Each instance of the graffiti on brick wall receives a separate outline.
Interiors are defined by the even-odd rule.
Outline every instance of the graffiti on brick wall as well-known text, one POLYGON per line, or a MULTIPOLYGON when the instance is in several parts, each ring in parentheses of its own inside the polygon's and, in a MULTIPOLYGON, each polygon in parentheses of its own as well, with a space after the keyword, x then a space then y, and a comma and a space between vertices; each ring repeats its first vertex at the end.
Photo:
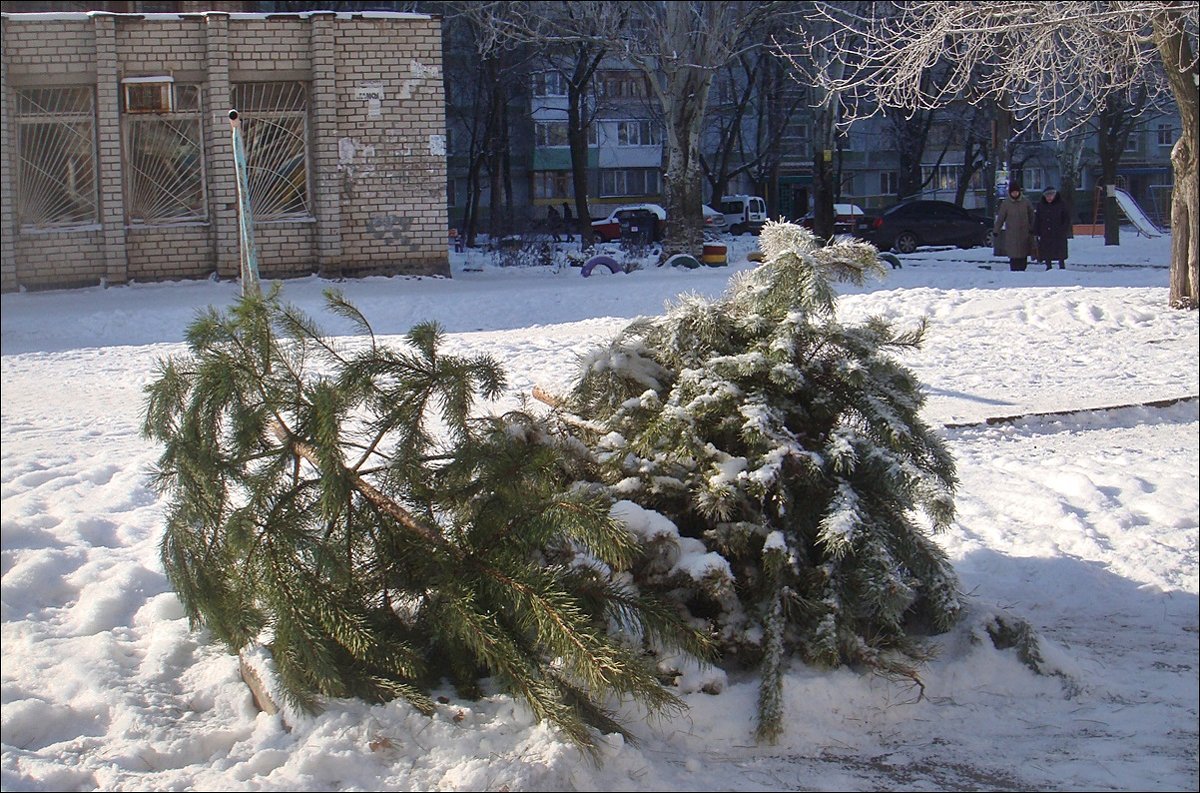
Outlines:
POLYGON ((411 218, 386 215, 370 217, 367 225, 369 232, 377 239, 386 240, 395 243, 408 242, 409 231, 412 224, 411 218))

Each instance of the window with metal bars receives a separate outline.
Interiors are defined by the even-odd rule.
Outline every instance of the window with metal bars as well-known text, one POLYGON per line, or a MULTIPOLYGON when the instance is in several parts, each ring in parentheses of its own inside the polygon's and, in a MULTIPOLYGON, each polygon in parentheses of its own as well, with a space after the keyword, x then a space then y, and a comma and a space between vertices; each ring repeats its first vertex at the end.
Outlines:
POLYGON ((125 180, 126 214, 130 224, 159 224, 205 220, 206 212, 200 90, 199 85, 163 83, 150 85, 153 91, 170 92, 170 101, 148 108, 143 100, 148 90, 144 85, 135 85, 138 91, 123 91, 122 126, 126 172, 125 180))
POLYGON ((39 229, 92 224, 98 223, 94 88, 86 87, 46 87, 17 89, 15 114, 18 160, 16 187, 16 203, 21 228, 39 229))
POLYGON ((307 98, 306 85, 299 82, 263 82, 259 83, 234 83, 231 106, 237 109, 242 120, 242 132, 246 154, 251 210, 256 221, 306 219, 311 217, 309 184, 307 98))

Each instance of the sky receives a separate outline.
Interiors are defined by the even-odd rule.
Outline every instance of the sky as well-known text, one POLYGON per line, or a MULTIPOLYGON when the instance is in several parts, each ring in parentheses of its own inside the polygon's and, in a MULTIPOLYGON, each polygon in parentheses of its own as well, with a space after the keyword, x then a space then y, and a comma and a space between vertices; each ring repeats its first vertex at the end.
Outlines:
MULTIPOLYGON (((1066 270, 1013 272, 988 249, 921 249, 872 284, 839 287, 838 315, 853 323, 875 314, 901 326, 929 320, 925 345, 902 358, 926 386, 925 418, 941 431, 958 467, 957 520, 936 539, 953 561, 969 606, 958 628, 929 640, 935 656, 919 670, 923 688, 850 669, 818 670, 793 661, 784 682, 785 732, 776 745, 754 744, 755 678, 666 658, 688 710, 680 717, 648 723, 632 708, 622 711, 638 742, 605 735, 597 766, 508 695, 465 701, 448 688, 435 716, 425 717, 403 702, 330 701, 319 715, 257 712, 234 657, 190 627, 157 559, 163 507, 146 476, 159 451, 139 434, 143 393, 159 357, 183 353, 183 331, 199 309, 234 303, 239 285, 209 280, 0 295, 2 653, 0 786, 5 790, 1085 790, 1194 790, 1198 789, 1200 452, 1198 313, 1167 308, 1169 237, 1148 239, 1125 227, 1118 247, 1089 236, 1073 239, 1066 270), (1040 675, 990 641, 985 627, 996 619, 1028 621, 1038 637, 1044 661, 1040 675)), ((634 316, 656 314, 683 292, 719 296, 733 274, 749 268, 755 237, 729 239, 730 265, 692 270, 651 266, 624 275, 598 269, 587 279, 563 260, 553 267, 497 267, 480 254, 452 254, 452 278, 378 277, 334 284, 314 277, 284 282, 283 299, 307 310, 334 336, 353 330, 322 310, 322 290, 338 286, 392 344, 416 322, 435 319, 447 330, 447 351, 492 354, 507 368, 509 389, 489 410, 511 408, 536 385, 562 392, 571 386, 579 357, 613 336, 634 316)), ((258 647, 246 657, 272 687, 270 656, 258 647)))

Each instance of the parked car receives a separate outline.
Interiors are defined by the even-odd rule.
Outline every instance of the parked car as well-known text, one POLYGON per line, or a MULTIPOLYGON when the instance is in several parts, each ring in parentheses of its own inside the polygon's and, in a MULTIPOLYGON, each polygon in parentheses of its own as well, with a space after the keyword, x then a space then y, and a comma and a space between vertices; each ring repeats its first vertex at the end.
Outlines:
MULTIPOLYGON (((661 205, 648 203, 617 206, 606 218, 592 221, 592 230, 601 241, 614 241, 621 238, 621 221, 639 213, 651 212, 658 218, 656 239, 662 239, 666 217, 666 211, 661 205)), ((707 206, 703 206, 706 232, 720 233, 727 229, 725 215, 707 206)))
POLYGON ((721 204, 721 209, 729 228, 730 234, 739 235, 748 232, 757 234, 767 219, 767 209, 764 199, 758 196, 742 195, 722 195, 721 204))
MULTIPOLYGON (((863 209, 857 205, 845 203, 834 203, 835 216, 834 223, 834 235, 843 234, 848 235, 853 233, 856 221, 865 215, 863 209)), ((811 231, 814 226, 814 212, 810 212, 800 219, 799 224, 811 231)))
POLYGON ((913 200, 893 206, 879 215, 859 217, 855 222, 853 234, 877 247, 880 251, 894 250, 900 253, 909 253, 924 245, 952 245, 965 248, 992 244, 992 218, 977 216, 951 202, 934 200, 913 200))

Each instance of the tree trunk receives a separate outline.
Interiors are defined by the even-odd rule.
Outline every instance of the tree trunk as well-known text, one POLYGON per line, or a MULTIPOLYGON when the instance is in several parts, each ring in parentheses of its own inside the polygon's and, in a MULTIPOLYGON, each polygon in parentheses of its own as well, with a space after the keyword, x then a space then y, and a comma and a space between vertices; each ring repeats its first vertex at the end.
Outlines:
MULTIPOLYGON (((1134 97, 1110 94, 1104 101, 1099 116, 1099 155, 1101 164, 1102 184, 1105 191, 1105 246, 1119 245, 1120 210, 1115 195, 1117 170, 1130 134, 1145 103, 1145 93, 1141 92, 1134 97)), ((1185 110, 1181 104, 1180 111, 1185 110)))
POLYGON ((502 188, 501 169, 502 131, 500 127, 502 120, 501 104, 504 100, 499 87, 498 67, 493 60, 489 62, 491 91, 485 145, 489 195, 488 232, 493 245, 497 243, 502 233, 503 225, 501 203, 502 188))
POLYGON ((1180 138, 1173 147, 1171 156, 1174 173, 1171 210, 1172 252, 1169 285, 1169 303, 1172 307, 1196 309, 1200 298, 1200 196, 1200 180, 1197 173, 1197 161, 1200 156, 1200 87, 1196 81, 1200 78, 1189 39, 1181 33, 1178 23, 1179 11, 1172 9, 1153 19, 1158 49, 1162 56, 1168 80, 1179 110, 1182 125, 1180 138))
POLYGON ((663 246, 664 258, 681 252, 696 256, 702 251, 704 222, 702 209, 704 181, 699 152, 703 118, 712 77, 709 73, 693 68, 681 68, 669 75, 667 96, 675 98, 664 104, 667 118, 667 166, 663 191, 667 215, 663 246))
POLYGON ((701 252, 703 243, 703 222, 702 205, 703 175, 695 149, 697 144, 693 141, 672 141, 668 153, 668 165, 663 192, 667 207, 667 217, 663 248, 664 258, 679 253, 686 253, 694 256, 701 252))
POLYGON ((587 131, 583 123, 581 106, 584 100, 584 92, 572 84, 568 89, 568 141, 571 159, 573 189, 576 215, 581 241, 581 249, 586 250, 594 244, 594 237, 590 222, 590 210, 588 204, 587 172, 588 158, 587 131))
MULTIPOLYGON (((1104 245, 1111 246, 1120 245, 1119 224, 1119 209, 1115 195, 1117 165, 1119 160, 1118 142, 1110 120, 1108 107, 1101 115, 1099 143, 1099 154, 1101 169, 1101 184, 1103 191, 1104 225, 1104 245)), ((1122 141, 1120 148, 1124 145, 1122 141)))
MULTIPOLYGON (((1082 135, 1073 135, 1062 143, 1058 156, 1061 179, 1061 183, 1058 187, 1059 194, 1066 204, 1072 226, 1077 222, 1076 205, 1077 177, 1082 159, 1084 139, 1082 135)), ((1074 237, 1069 226, 1068 237, 1074 237)))
POLYGON ((814 113, 813 149, 813 234, 820 239, 829 240, 833 235, 835 218, 833 209, 835 190, 832 160, 836 130, 836 97, 828 96, 826 100, 814 113))
POLYGON ((504 220, 506 233, 512 233, 514 229, 514 213, 515 199, 512 175, 512 150, 510 134, 510 122, 507 98, 501 105, 501 114, 502 118, 500 140, 502 145, 500 153, 504 195, 504 220))
POLYGON ((595 237, 590 223, 591 217, 588 201, 587 175, 588 171, 588 153, 587 130, 589 123, 586 87, 590 85, 603 56, 603 49, 591 56, 586 51, 577 53, 575 66, 568 84, 568 141, 571 159, 573 192, 575 205, 575 215, 579 230, 582 250, 587 250, 595 243, 595 237))
POLYGON ((962 147, 963 157, 963 163, 956 186, 955 197, 955 202, 959 207, 964 206, 967 192, 968 192, 973 175, 986 165, 988 154, 986 143, 977 138, 973 127, 967 133, 962 147))
POLYGON ((482 189, 481 172, 483 159, 481 154, 472 155, 467 174, 468 201, 466 209, 466 216, 464 221, 466 245, 474 248, 476 244, 476 238, 479 232, 479 213, 482 189))
POLYGON ((1007 185, 997 184, 996 173, 1002 170, 1008 175, 1007 179, 1012 180, 1011 163, 1012 113, 1006 96, 997 99, 993 129, 992 153, 995 161, 994 166, 986 175, 990 187, 987 203, 989 214, 995 216, 1001 196, 1007 194, 1007 185))

